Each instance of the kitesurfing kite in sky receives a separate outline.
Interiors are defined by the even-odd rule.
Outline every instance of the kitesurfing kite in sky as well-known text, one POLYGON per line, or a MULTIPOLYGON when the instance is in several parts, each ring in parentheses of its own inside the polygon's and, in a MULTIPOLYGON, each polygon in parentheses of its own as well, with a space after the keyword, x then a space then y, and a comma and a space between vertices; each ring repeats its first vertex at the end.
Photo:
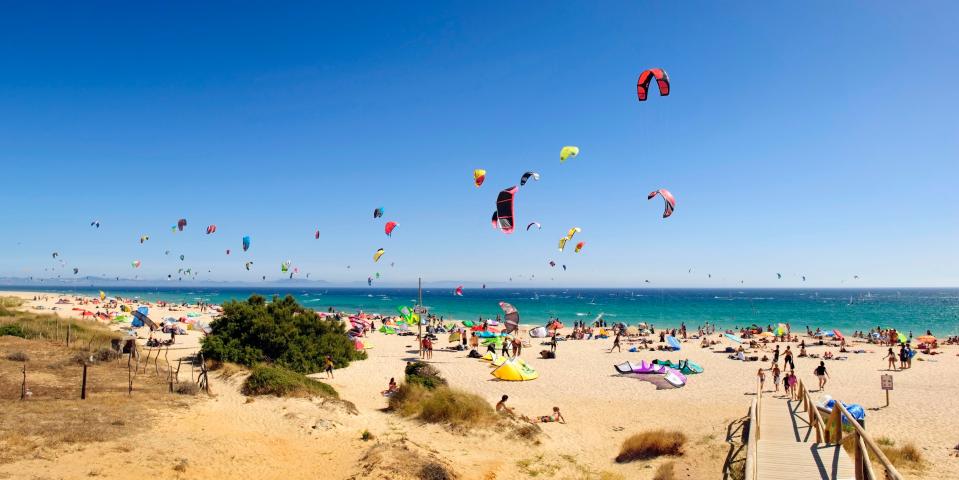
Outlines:
POLYGON ((637 93, 639 101, 646 101, 648 96, 648 88, 653 78, 655 78, 657 82, 661 96, 668 96, 670 92, 670 83, 668 75, 662 68, 654 68, 645 71, 640 74, 637 84, 637 93))
POLYGON ((177 228, 179 231, 183 231, 184 227, 187 226, 187 220, 183 218, 182 218, 177 221, 177 228))
POLYGON ((475 169, 473 173, 474 181, 474 186, 479 187, 484 183, 486 175, 486 170, 482 169, 475 169))
POLYGON ((243 237, 242 238, 242 251, 246 251, 250 248, 251 240, 250 236, 245 236, 243 237))
POLYGON ((516 185, 501 191, 497 197, 496 210, 493 215, 493 223, 495 228, 499 228, 505 234, 511 234, 514 229, 514 200, 517 189, 516 185))
POLYGON ((216 225, 212 225, 211 223, 206 229, 206 234, 208 235, 216 232, 217 229, 216 225))
POLYGON ((663 218, 668 218, 673 212, 675 208, 675 200, 672 194, 668 190, 664 189, 660 189, 652 192, 648 194, 648 200, 653 198, 658 195, 662 196, 665 203, 665 207, 663 215, 663 218))
POLYGON ((373 216, 374 219, 382 217, 384 213, 384 209, 383 207, 379 207, 374 209, 373 216))
POLYGON ((538 229, 541 229, 541 225, 537 222, 532 222, 527 225, 526 229, 528 232, 530 228, 535 225, 538 229))
POLYGON ((463 296, 463 286, 461 285, 455 288, 454 295, 457 296, 463 296))
POLYGON ((377 262, 380 258, 385 252, 384 248, 380 248, 374 253, 373 258, 374 262, 377 262))
POLYGON ((561 162, 565 162, 569 157, 576 157, 579 153, 579 147, 575 146, 565 146, 561 148, 560 158, 561 162))
POLYGON ((536 181, 540 179, 539 173, 531 171, 526 171, 523 175, 520 182, 520 186, 524 186, 530 178, 536 181))
POLYGON ((399 225, 394 221, 390 221, 385 224, 384 231, 387 236, 391 236, 392 231, 399 225))

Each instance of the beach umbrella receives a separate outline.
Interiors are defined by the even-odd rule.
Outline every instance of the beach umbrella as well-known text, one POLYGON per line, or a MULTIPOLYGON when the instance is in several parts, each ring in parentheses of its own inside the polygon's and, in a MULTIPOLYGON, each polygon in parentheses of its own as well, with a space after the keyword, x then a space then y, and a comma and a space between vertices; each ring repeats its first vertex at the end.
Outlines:
POLYGON ((937 338, 931 335, 924 335, 916 338, 917 342, 929 344, 937 343, 937 338))
POLYGON ((834 337, 839 340, 844 340, 844 336, 838 329, 834 329, 832 333, 833 333, 834 337))

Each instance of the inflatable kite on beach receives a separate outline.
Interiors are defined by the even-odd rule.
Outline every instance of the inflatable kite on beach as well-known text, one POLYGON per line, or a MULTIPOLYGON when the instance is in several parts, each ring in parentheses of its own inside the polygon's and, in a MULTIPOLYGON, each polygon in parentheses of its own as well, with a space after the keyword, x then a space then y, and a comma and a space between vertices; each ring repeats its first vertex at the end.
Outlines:
POLYGON ((480 169, 475 169, 473 173, 474 181, 474 186, 479 187, 484 183, 486 174, 486 170, 480 169))
POLYGON ((377 262, 380 258, 385 252, 384 248, 380 248, 374 253, 373 258, 374 262, 377 262))
POLYGON ((579 153, 579 147, 575 146, 565 146, 561 148, 560 158, 561 162, 565 162, 569 157, 576 157, 579 153))
POLYGON ((668 96, 670 92, 670 83, 668 75, 662 68, 654 68, 645 71, 640 74, 637 84, 637 93, 639 101, 646 101, 648 96, 648 88, 653 78, 655 78, 657 82, 661 96, 668 96))
POLYGON ((374 209, 373 216, 374 219, 382 217, 384 213, 384 209, 383 207, 379 207, 374 209))
POLYGON ((187 220, 183 218, 182 218, 177 221, 177 228, 179 231, 183 231, 184 227, 187 226, 187 220))
POLYGON ((243 237, 242 238, 242 251, 246 251, 250 248, 251 240, 250 236, 245 236, 243 237))
POLYGON ((496 210, 493 215, 494 227, 499 229, 505 234, 511 234, 514 230, 514 201, 515 195, 518 189, 515 185, 501 191, 498 195, 497 199, 496 210))
POLYGON ((216 225, 210 224, 206 229, 206 234, 208 235, 216 232, 217 228, 216 225))
POLYGON ((536 172, 530 171, 526 171, 523 175, 520 182, 520 186, 524 186, 530 178, 536 181, 540 180, 540 175, 536 172))
POLYGON ((394 221, 390 221, 385 224, 384 231, 387 236, 391 236, 392 231, 399 225, 394 221))
POLYGON ((648 201, 658 195, 662 196, 665 204, 665 210, 664 208, 663 218, 668 218, 673 212, 675 208, 675 200, 672 194, 668 190, 664 189, 658 189, 648 194, 648 201))

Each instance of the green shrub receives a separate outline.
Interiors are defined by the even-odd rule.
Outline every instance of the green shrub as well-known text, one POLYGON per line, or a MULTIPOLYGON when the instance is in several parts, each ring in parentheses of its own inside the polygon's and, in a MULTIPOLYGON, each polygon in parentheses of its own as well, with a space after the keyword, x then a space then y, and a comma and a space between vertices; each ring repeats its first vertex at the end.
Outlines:
POLYGON ((272 362, 299 373, 312 373, 323 369, 325 356, 330 355, 337 368, 345 367, 353 360, 366 359, 366 353, 357 351, 347 336, 344 323, 334 319, 322 319, 312 310, 299 305, 291 295, 281 299, 275 297, 269 303, 262 296, 254 295, 244 302, 232 301, 223 305, 223 315, 211 323, 212 333, 202 340, 202 352, 209 359, 232 362, 250 367, 260 362, 272 362))
POLYGON ((447 386, 447 381, 441 377, 437 369, 428 363, 417 361, 416 362, 408 363, 405 369, 406 383, 420 385, 431 390, 441 386, 447 386))
POLYGON ((22 338, 26 338, 26 333, 20 325, 16 324, 8 324, 6 325, 0 325, 0 336, 13 336, 22 338))
POLYGON ((274 395, 280 397, 306 397, 321 396, 331 398, 338 398, 338 394, 332 386, 309 378, 302 374, 275 365, 257 364, 252 370, 243 387, 243 393, 249 395, 274 395))

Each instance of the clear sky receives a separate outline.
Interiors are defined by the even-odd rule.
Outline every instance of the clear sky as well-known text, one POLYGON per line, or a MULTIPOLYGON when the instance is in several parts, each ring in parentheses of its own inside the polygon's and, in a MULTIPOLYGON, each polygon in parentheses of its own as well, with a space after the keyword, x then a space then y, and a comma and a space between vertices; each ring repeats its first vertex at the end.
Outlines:
POLYGON ((405 283, 413 279, 498 282, 566 286, 712 286, 948 286, 959 286, 959 62, 958 3, 950 1, 776 2, 260 2, 258 3, 22 2, 5 6, 0 21, 0 199, 0 276, 71 276, 70 267, 81 274, 161 279, 187 266, 214 280, 280 279, 279 262, 289 259, 312 279, 352 283, 380 271, 383 283, 405 283), (498 190, 516 184, 526 169, 543 175, 516 196, 517 233, 504 235, 489 226, 498 190), (636 101, 637 74, 649 67, 664 67, 672 80, 672 95, 636 101), (572 225, 582 227, 583 253, 557 252, 556 243, 572 225), (645 197, 655 188, 669 188, 678 198, 675 214, 664 221, 662 200, 645 197), (560 165, 558 154, 562 145, 579 145, 580 156, 560 165), (474 167, 489 171, 481 189, 471 185, 474 167), (190 221, 185 232, 173 234, 169 228, 182 216, 190 221), (383 234, 383 219, 400 223, 391 239, 383 234), (51 273, 53 251, 59 251, 66 267, 51 273), (254 238, 250 252, 239 251, 243 234, 254 238), (387 218, 373 221, 372 209, 385 206, 387 218), (375 265, 370 256, 381 246, 387 254, 375 265), (522 230, 530 220, 542 223, 542 231, 522 230), (207 224, 219 226, 215 235, 203 234, 207 224))

